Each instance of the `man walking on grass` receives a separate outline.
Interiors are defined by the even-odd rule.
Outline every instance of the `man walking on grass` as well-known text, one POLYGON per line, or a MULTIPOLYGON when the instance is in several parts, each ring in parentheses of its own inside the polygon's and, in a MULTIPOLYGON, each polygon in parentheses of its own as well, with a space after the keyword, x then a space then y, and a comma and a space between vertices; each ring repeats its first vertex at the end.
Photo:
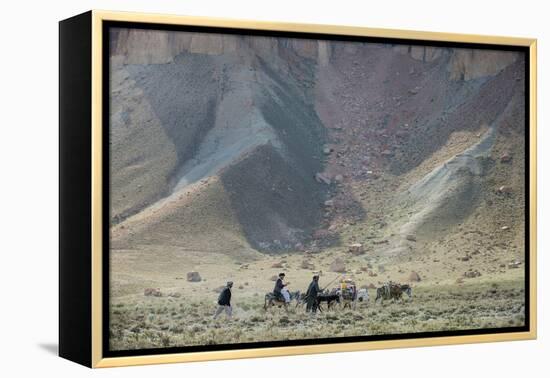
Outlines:
POLYGON ((315 315, 318 305, 317 300, 317 296, 320 291, 319 285, 318 283, 319 279, 319 275, 313 275, 313 279, 308 288, 306 294, 306 312, 310 312, 315 315))
POLYGON ((215 319, 225 310, 226 315, 227 319, 231 319, 232 315, 232 308, 230 303, 231 297, 231 289, 233 285, 233 281, 229 281, 224 289, 223 289, 218 298, 218 307, 214 315, 213 319, 215 319))

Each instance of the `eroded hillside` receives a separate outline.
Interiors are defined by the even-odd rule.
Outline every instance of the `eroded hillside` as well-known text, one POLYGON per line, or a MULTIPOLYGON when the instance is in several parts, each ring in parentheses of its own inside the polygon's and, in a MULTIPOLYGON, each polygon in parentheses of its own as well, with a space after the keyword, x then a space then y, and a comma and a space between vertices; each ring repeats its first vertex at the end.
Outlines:
POLYGON ((523 240, 524 156, 524 60, 520 54, 509 52, 242 36, 119 29, 113 32, 111 50, 111 193, 112 245, 113 249, 175 248, 226 253, 237 256, 257 256, 256 252, 318 252, 328 248, 343 248, 350 243, 361 243, 372 254, 408 259, 452 245, 453 255, 473 256, 477 243, 492 244, 483 248, 497 248, 506 240, 507 259, 520 259, 523 240), (480 235, 480 241, 463 235, 480 235))

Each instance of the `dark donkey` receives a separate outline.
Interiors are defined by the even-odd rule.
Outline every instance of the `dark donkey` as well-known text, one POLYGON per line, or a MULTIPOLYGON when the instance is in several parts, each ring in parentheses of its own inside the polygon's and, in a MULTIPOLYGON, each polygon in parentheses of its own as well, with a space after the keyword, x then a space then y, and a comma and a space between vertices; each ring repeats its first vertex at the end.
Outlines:
POLYGON ((340 295, 336 294, 319 294, 317 297, 316 303, 315 304, 321 313, 322 311, 321 303, 323 302, 327 303, 327 309, 331 309, 334 303, 340 303, 340 295))

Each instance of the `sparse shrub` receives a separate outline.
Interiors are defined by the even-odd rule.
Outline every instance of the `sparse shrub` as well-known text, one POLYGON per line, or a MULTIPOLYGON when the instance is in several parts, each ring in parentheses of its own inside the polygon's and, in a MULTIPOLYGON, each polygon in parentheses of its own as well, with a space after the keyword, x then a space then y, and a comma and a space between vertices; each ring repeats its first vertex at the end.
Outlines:
POLYGON ((170 331, 176 334, 180 334, 184 332, 184 328, 178 325, 175 326, 170 329, 170 331))
POLYGON ((288 317, 284 316, 279 319, 279 324, 283 325, 287 325, 291 323, 288 317))

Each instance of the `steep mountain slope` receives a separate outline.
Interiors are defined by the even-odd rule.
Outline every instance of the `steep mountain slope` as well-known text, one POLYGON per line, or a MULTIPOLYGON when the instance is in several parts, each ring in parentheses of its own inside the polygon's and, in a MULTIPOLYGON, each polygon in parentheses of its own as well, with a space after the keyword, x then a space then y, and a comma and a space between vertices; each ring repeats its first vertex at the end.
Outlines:
POLYGON ((255 257, 258 252, 320 251, 355 242, 363 243, 373 256, 391 256, 402 260, 452 242, 457 254, 473 248, 477 240, 464 240, 464 228, 490 235, 505 226, 506 236, 519 256, 523 234, 524 168, 521 163, 525 149, 522 131, 525 123, 523 110, 524 61, 519 53, 427 47, 192 33, 130 30, 114 31, 111 49, 111 192, 112 246, 116 249, 177 248, 255 257))
MULTIPOLYGON (((137 160, 148 158, 148 145, 157 140, 146 141, 112 131, 113 156, 120 156, 112 165, 113 193, 112 220, 117 225, 112 232, 113 246, 136 245, 187 245, 190 232, 197 238, 198 233, 190 224, 211 222, 225 206, 202 208, 200 203, 181 206, 178 202, 191 186, 200 192, 203 184, 214 182, 217 195, 229 196, 230 209, 224 216, 235 217, 238 226, 232 230, 234 240, 242 240, 240 232, 255 249, 267 251, 296 248, 308 239, 320 221, 322 210, 319 206, 327 189, 313 179, 320 170, 324 128, 313 108, 309 87, 302 82, 313 82, 314 68, 306 64, 308 58, 299 58, 292 50, 267 62, 251 46, 243 46, 238 53, 208 54, 183 51, 166 64, 124 64, 120 57, 112 57, 112 122, 116 123, 122 114, 132 113, 136 101, 141 98, 148 103, 147 116, 158 119, 162 129, 157 131, 172 147, 169 157, 160 158, 167 165, 155 171, 162 175, 162 182, 153 175, 147 178, 150 167, 133 167, 125 158, 141 143, 143 150, 137 160), (125 95, 133 98, 119 98, 126 80, 115 80, 121 72, 128 73, 129 80, 139 89, 139 96, 126 90, 125 95), (171 224, 176 218, 181 226, 158 232, 155 225, 171 224), (126 180, 131 169, 141 180, 136 189, 136 181, 126 180), (293 66, 292 73, 288 68, 290 59, 302 62, 302 66, 293 66), (169 206, 170 214, 164 211, 169 206)), ((209 235, 219 243, 206 243, 214 250, 226 250, 227 240, 209 235)), ((149 121, 144 116, 142 121, 136 119, 137 129, 148 128, 149 121)), ((201 202, 210 200, 210 191, 201 194, 201 202)))
POLYGON ((496 136, 496 127, 491 127, 481 138, 479 142, 453 157, 434 169, 420 180, 414 183, 403 195, 403 199, 399 206, 412 214, 401 228, 401 234, 422 234, 430 236, 445 231, 449 224, 460 222, 478 202, 481 188, 481 178, 485 172, 484 161, 488 158, 496 136))

